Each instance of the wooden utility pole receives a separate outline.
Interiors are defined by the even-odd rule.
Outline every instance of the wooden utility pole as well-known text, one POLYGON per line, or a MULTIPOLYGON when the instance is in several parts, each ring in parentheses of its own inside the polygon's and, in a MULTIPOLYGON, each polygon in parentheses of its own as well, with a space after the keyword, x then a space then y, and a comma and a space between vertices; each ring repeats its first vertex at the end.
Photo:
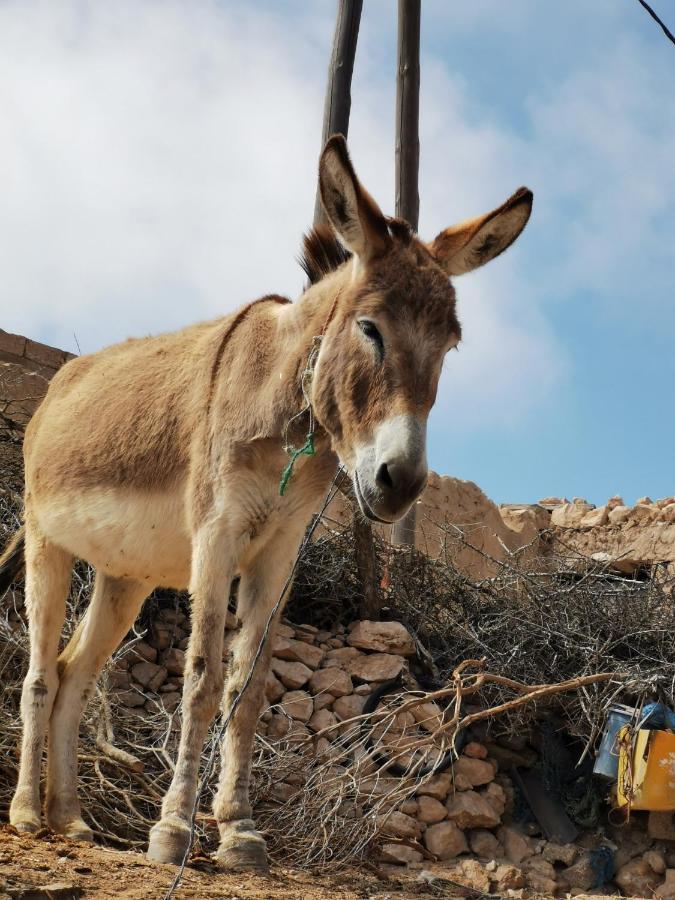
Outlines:
MULTIPOLYGON (((418 227, 419 209, 418 175, 419 171, 419 113, 421 0, 398 0, 398 30, 395 161, 396 197, 395 205, 396 215, 407 220, 416 231, 418 227)), ((392 544, 414 545, 416 529, 416 505, 414 504, 404 518, 394 525, 392 531, 392 544)))
POLYGON ((352 528, 355 552, 355 559, 361 591, 361 602, 359 608, 359 619, 379 620, 383 604, 383 598, 379 583, 376 551, 372 529, 370 524, 357 508, 353 515, 352 528))
MULTIPOLYGON (((343 134, 347 139, 351 105, 351 85, 362 7, 362 0, 338 0, 336 21, 331 58, 328 73, 328 80, 325 99, 322 138, 322 148, 332 134, 343 134)), ((326 219, 319 192, 317 187, 314 217, 314 225, 324 223, 326 219)))

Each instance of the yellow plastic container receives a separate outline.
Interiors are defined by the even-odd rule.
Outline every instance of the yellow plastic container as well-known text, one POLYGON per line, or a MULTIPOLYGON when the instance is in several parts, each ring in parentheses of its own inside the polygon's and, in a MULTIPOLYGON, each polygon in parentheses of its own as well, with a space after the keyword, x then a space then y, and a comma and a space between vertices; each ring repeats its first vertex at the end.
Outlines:
POLYGON ((664 731, 643 729, 638 731, 631 754, 630 726, 625 726, 618 732, 619 756, 619 766, 617 790, 618 806, 623 807, 630 804, 630 809, 656 811, 675 811, 675 733, 664 731))

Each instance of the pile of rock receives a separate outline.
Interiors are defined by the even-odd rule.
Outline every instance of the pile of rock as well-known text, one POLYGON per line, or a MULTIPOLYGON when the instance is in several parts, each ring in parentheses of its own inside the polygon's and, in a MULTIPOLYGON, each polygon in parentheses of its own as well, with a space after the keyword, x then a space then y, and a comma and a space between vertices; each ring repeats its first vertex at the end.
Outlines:
POLYGON ((107 672, 107 684, 114 691, 121 715, 127 711, 130 718, 146 718, 156 714, 160 709, 172 714, 177 709, 182 699, 183 675, 189 630, 188 616, 178 610, 162 609, 149 628, 145 640, 132 642, 115 661, 107 672))
MULTIPOLYGON (((415 653, 414 641, 402 624, 395 622, 383 623, 363 621, 354 623, 348 628, 339 625, 334 631, 322 631, 310 625, 279 624, 275 638, 271 670, 267 677, 266 694, 270 707, 263 712, 259 731, 272 737, 287 736, 289 729, 308 734, 359 714, 373 685, 396 678, 407 668, 406 659, 415 653)), ((179 611, 164 609, 158 613, 144 640, 134 642, 115 662, 108 672, 108 684, 115 691, 118 704, 134 711, 134 715, 154 714, 159 703, 168 713, 176 709, 181 699, 189 623, 186 616, 179 611)), ((225 635, 222 660, 225 666, 236 631, 236 620, 231 616, 225 635)))
POLYGON ((670 496, 654 501, 645 496, 639 499, 633 507, 628 506, 620 496, 612 496, 605 505, 595 506, 583 498, 574 498, 571 502, 565 499, 551 497, 540 500, 539 505, 551 510, 551 524, 556 527, 569 528, 589 528, 608 525, 617 526, 627 524, 652 524, 656 523, 669 524, 675 523, 675 497, 670 496))
MULTIPOLYGON (((379 807, 378 824, 384 837, 380 846, 381 862, 419 868, 442 867, 448 877, 475 890, 509 896, 583 894, 598 888, 603 875, 598 866, 598 850, 608 846, 615 871, 614 884, 627 896, 656 896, 666 900, 675 900, 675 843, 653 840, 645 830, 634 827, 603 836, 588 832, 573 846, 544 840, 534 827, 527 830, 514 821, 514 785, 506 773, 512 766, 531 767, 539 757, 525 739, 491 739, 486 726, 473 732, 452 769, 421 781, 415 792, 396 807, 379 807)), ((360 621, 328 631, 284 621, 278 629, 266 691, 268 704, 261 716, 258 730, 269 741, 297 741, 321 754, 350 727, 346 721, 360 714, 372 688, 403 673, 415 651, 415 642, 401 623, 360 621)), ((182 612, 160 610, 144 641, 135 642, 107 676, 123 713, 133 717, 152 717, 161 709, 172 713, 180 705, 188 623, 182 612)), ((273 799, 283 802, 297 793, 298 785, 290 779, 274 784, 273 799)), ((374 787, 368 783, 369 768, 362 767, 363 815, 374 787)), ((380 775, 377 780, 380 793, 399 781, 380 775)), ((226 631, 224 658, 237 629, 226 631)))
POLYGON ((576 844, 562 844, 529 837, 512 826, 502 826, 485 844, 474 851, 474 857, 463 857, 442 866, 425 863, 424 880, 442 882, 444 877, 475 892, 513 898, 536 897, 565 897, 606 896, 620 891, 621 895, 635 898, 650 897, 666 900, 675 899, 675 871, 672 867, 675 853, 662 848, 639 851, 629 835, 623 837, 624 844, 615 852, 615 864, 619 864, 612 881, 602 884, 604 855, 598 855, 595 835, 576 844), (493 852, 492 841, 498 846, 493 852))
MULTIPOLYGON (((399 622, 382 623, 362 621, 353 623, 349 630, 340 625, 335 631, 321 631, 307 625, 294 626, 284 623, 279 626, 274 645, 274 654, 266 686, 266 696, 272 707, 263 712, 259 730, 273 738, 307 735, 316 733, 360 714, 373 685, 396 678, 406 669, 406 659, 415 653, 415 644, 408 632, 399 622)), ((320 752, 329 738, 320 738, 316 751, 320 752)))

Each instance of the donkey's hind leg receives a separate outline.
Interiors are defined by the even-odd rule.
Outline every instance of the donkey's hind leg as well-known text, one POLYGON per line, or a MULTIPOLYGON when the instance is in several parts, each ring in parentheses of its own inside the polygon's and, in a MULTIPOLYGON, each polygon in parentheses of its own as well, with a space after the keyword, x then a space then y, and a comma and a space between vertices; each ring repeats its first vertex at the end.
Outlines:
POLYGON ((65 614, 65 603, 69 588, 72 566, 72 557, 60 548, 48 542, 28 518, 26 527, 25 550, 26 577, 25 582, 25 593, 30 635, 30 659, 28 672, 24 681, 21 702, 21 712, 23 731, 18 784, 10 807, 10 823, 20 830, 32 832, 38 830, 41 824, 40 773, 44 739, 58 686, 57 661, 58 647, 65 614))
POLYGON ((59 658, 60 684, 49 725, 49 745, 46 807, 48 824, 56 831, 78 840, 92 840, 92 832, 82 819, 77 790, 77 750, 80 720, 102 667, 131 627, 150 588, 136 580, 111 578, 99 572, 96 577, 93 596, 89 607, 66 648, 59 658))

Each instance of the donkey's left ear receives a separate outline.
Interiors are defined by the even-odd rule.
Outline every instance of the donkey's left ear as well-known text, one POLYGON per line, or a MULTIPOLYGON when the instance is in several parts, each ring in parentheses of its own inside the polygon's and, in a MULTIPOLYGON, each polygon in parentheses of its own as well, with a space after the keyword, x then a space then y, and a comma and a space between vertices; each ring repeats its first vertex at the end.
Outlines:
POLYGON ((451 227, 440 233, 429 246, 431 253, 450 276, 463 274, 484 265, 507 249, 518 237, 527 223, 532 210, 533 194, 529 189, 521 187, 501 206, 489 213, 451 227))
POLYGON ((331 224, 348 249, 364 260, 381 254, 391 242, 386 221, 379 207, 357 178, 348 153, 345 138, 341 135, 333 135, 328 141, 322 153, 319 165, 319 185, 323 205, 331 224))

